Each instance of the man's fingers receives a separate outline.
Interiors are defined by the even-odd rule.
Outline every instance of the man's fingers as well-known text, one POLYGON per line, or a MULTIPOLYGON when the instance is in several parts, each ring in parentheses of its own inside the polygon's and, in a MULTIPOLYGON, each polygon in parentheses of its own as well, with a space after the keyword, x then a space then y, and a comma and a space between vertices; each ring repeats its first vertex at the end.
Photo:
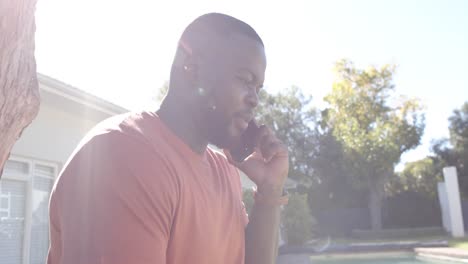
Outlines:
POLYGON ((283 153, 287 156, 287 149, 285 145, 275 136, 272 130, 267 127, 266 126, 262 132, 262 137, 259 142, 259 147, 265 161, 268 162, 275 156, 279 154, 283 153))
POLYGON ((229 163, 242 170, 245 170, 246 162, 247 160, 254 159, 261 161, 265 159, 263 157, 261 153, 261 152, 257 147, 254 152, 243 161, 242 162, 238 162, 234 159, 229 151, 230 150, 224 149, 223 151, 229 163))
POLYGON ((262 144, 262 142, 264 138, 265 137, 273 133, 272 132, 266 125, 261 125, 258 130, 255 141, 256 142, 256 146, 260 148, 262 144))
POLYGON ((276 139, 275 141, 271 141, 265 145, 265 146, 262 151, 264 157, 266 162, 270 162, 269 161, 276 156, 281 155, 287 155, 287 150, 283 143, 280 141, 276 139))

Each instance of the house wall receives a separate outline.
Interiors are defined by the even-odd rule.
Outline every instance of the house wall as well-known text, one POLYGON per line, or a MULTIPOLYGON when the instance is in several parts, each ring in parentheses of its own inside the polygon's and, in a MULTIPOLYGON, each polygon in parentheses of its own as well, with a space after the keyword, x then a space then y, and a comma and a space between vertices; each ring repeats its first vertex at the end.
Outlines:
POLYGON ((82 109, 75 103, 67 101, 63 99, 59 100, 53 95, 41 92, 41 104, 39 114, 28 127, 24 130, 22 135, 13 148, 11 152, 12 156, 18 156, 26 158, 32 158, 56 163, 59 167, 63 166, 77 145, 86 133, 95 125, 108 116, 101 115, 91 110, 82 109))
POLYGON ((49 239, 48 204, 51 190, 57 176, 64 165, 82 138, 99 122, 111 116, 114 111, 124 112, 126 110, 111 106, 106 102, 96 102, 100 99, 82 96, 79 91, 69 87, 46 87, 40 82, 41 104, 38 115, 24 131, 12 149, 10 158, 5 165, 0 185, 0 263, 25 264, 35 264, 44 263, 48 252, 49 239))

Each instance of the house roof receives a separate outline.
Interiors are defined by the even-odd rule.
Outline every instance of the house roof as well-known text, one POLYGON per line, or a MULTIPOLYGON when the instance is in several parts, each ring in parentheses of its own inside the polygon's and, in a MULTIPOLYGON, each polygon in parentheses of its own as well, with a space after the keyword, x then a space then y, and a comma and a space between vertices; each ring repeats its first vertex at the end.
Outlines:
POLYGON ((124 113, 129 111, 129 110, 105 100, 75 87, 53 78, 43 74, 39 73, 37 74, 40 90, 65 98, 86 107, 90 108, 107 115, 116 115, 124 113))

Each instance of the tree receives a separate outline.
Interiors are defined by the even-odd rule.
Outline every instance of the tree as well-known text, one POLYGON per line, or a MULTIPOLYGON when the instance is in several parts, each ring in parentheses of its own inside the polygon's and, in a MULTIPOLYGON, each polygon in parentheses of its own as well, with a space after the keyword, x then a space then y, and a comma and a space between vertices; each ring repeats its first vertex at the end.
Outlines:
POLYGON ((304 95, 298 87, 293 86, 282 91, 276 94, 271 94, 262 90, 259 96, 259 104, 256 110, 256 119, 259 124, 265 124, 273 129, 278 137, 289 147, 290 167, 289 176, 303 184, 309 185, 319 180, 313 176, 312 160, 317 151, 318 132, 316 128, 318 114, 316 109, 311 105, 312 97, 304 95))
POLYGON ((370 210, 372 229, 377 230, 382 228, 381 214, 382 200, 385 182, 394 173, 394 167, 399 161, 402 154, 420 144, 420 139, 424 129, 424 116, 421 112, 421 107, 417 100, 412 100, 401 97, 397 98, 392 96, 394 91, 393 77, 396 67, 388 64, 380 68, 370 67, 366 70, 358 69, 350 61, 342 60, 336 63, 336 80, 333 85, 331 93, 324 98, 329 105, 325 118, 335 138, 343 147, 344 158, 351 183, 358 188, 369 192, 368 206, 370 210))
POLYGON ((465 102, 460 109, 455 109, 452 115, 449 119, 449 131, 450 138, 437 140, 432 147, 433 152, 443 161, 445 166, 456 166, 459 178, 460 190, 464 196, 468 197, 468 102, 465 102))
POLYGON ((411 191, 418 193, 429 198, 437 197, 437 183, 442 180, 442 167, 443 169, 442 161, 437 157, 427 157, 417 161, 406 163, 403 171, 391 178, 386 187, 386 193, 390 195, 394 195, 399 193, 411 191))
POLYGON ((0 173, 5 163, 14 144, 20 136, 25 127, 29 125, 38 113, 39 107, 39 95, 34 54, 34 38, 35 28, 34 15, 36 0, 2 0, 0 3, 0 27, 1 31, 0 40, 0 147, 0 173))

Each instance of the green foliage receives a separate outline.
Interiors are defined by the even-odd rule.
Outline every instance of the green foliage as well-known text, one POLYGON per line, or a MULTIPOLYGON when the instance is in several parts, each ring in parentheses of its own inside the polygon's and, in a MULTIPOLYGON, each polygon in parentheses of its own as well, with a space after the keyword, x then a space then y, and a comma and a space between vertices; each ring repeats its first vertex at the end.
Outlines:
POLYGON ((452 116, 449 118, 450 126, 449 124, 450 137, 450 141, 455 150, 458 152, 466 154, 468 150, 468 102, 465 102, 460 109, 455 109, 452 116))
POLYGON ((160 88, 157 93, 154 97, 153 100, 159 104, 160 104, 166 95, 169 89, 169 83, 166 81, 160 88))
POLYGON ((468 197, 468 102, 465 102, 460 109, 455 110, 449 119, 449 123, 450 140, 442 139, 435 142, 432 147, 432 150, 445 166, 456 166, 459 178, 460 190, 465 197, 468 197))
POLYGON ((244 205, 248 214, 250 214, 253 207, 254 201, 254 194, 253 190, 244 190, 243 193, 243 199, 244 205))
POLYGON ((394 90, 393 77, 396 67, 388 64, 380 68, 370 67, 364 70, 356 68, 350 61, 342 60, 335 65, 337 77, 330 94, 325 97, 325 101, 329 103, 329 108, 324 111, 324 121, 337 141, 341 144, 343 151, 343 160, 347 171, 346 176, 355 187, 370 191, 369 205, 371 212, 373 228, 381 228, 380 210, 385 181, 393 174, 394 167, 399 161, 402 153, 419 145, 424 128, 424 116, 421 112, 422 108, 417 100, 400 97, 398 98, 393 95, 394 90))
POLYGON ((283 229, 285 233, 286 240, 289 245, 302 245, 312 238, 314 226, 316 225, 316 222, 312 216, 309 208, 307 202, 307 195, 294 193, 290 195, 289 202, 285 207, 282 213, 282 223, 283 229))
POLYGON ((383 177, 393 170, 394 165, 398 163, 402 153, 419 145, 424 126, 424 115, 419 113, 421 109, 418 101, 401 98, 391 102, 391 95, 394 89, 393 78, 395 67, 390 65, 386 65, 379 69, 372 67, 366 70, 356 69, 351 62, 344 60, 337 63, 336 68, 338 79, 334 84, 332 92, 324 98, 329 105, 326 117, 330 126, 333 127, 333 133, 338 142, 342 144, 346 159, 350 168, 355 172, 351 174, 356 185, 366 185, 378 177, 383 177))
POLYGON ((290 168, 289 177, 299 181, 308 185, 317 180, 313 178, 313 170, 310 162, 316 153, 318 133, 315 128, 317 121, 318 113, 311 103, 312 98, 303 94, 298 87, 293 86, 277 94, 270 94, 262 90, 260 94, 260 100, 259 105, 256 110, 258 123, 267 125, 273 129, 278 137, 288 146, 290 155, 290 168))
POLYGON ((426 158, 413 162, 406 163, 404 170, 390 179, 386 186, 386 193, 389 195, 410 191, 419 193, 429 198, 433 198, 437 196, 437 183, 443 180, 442 171, 443 166, 438 158, 434 157, 426 157, 426 158))

